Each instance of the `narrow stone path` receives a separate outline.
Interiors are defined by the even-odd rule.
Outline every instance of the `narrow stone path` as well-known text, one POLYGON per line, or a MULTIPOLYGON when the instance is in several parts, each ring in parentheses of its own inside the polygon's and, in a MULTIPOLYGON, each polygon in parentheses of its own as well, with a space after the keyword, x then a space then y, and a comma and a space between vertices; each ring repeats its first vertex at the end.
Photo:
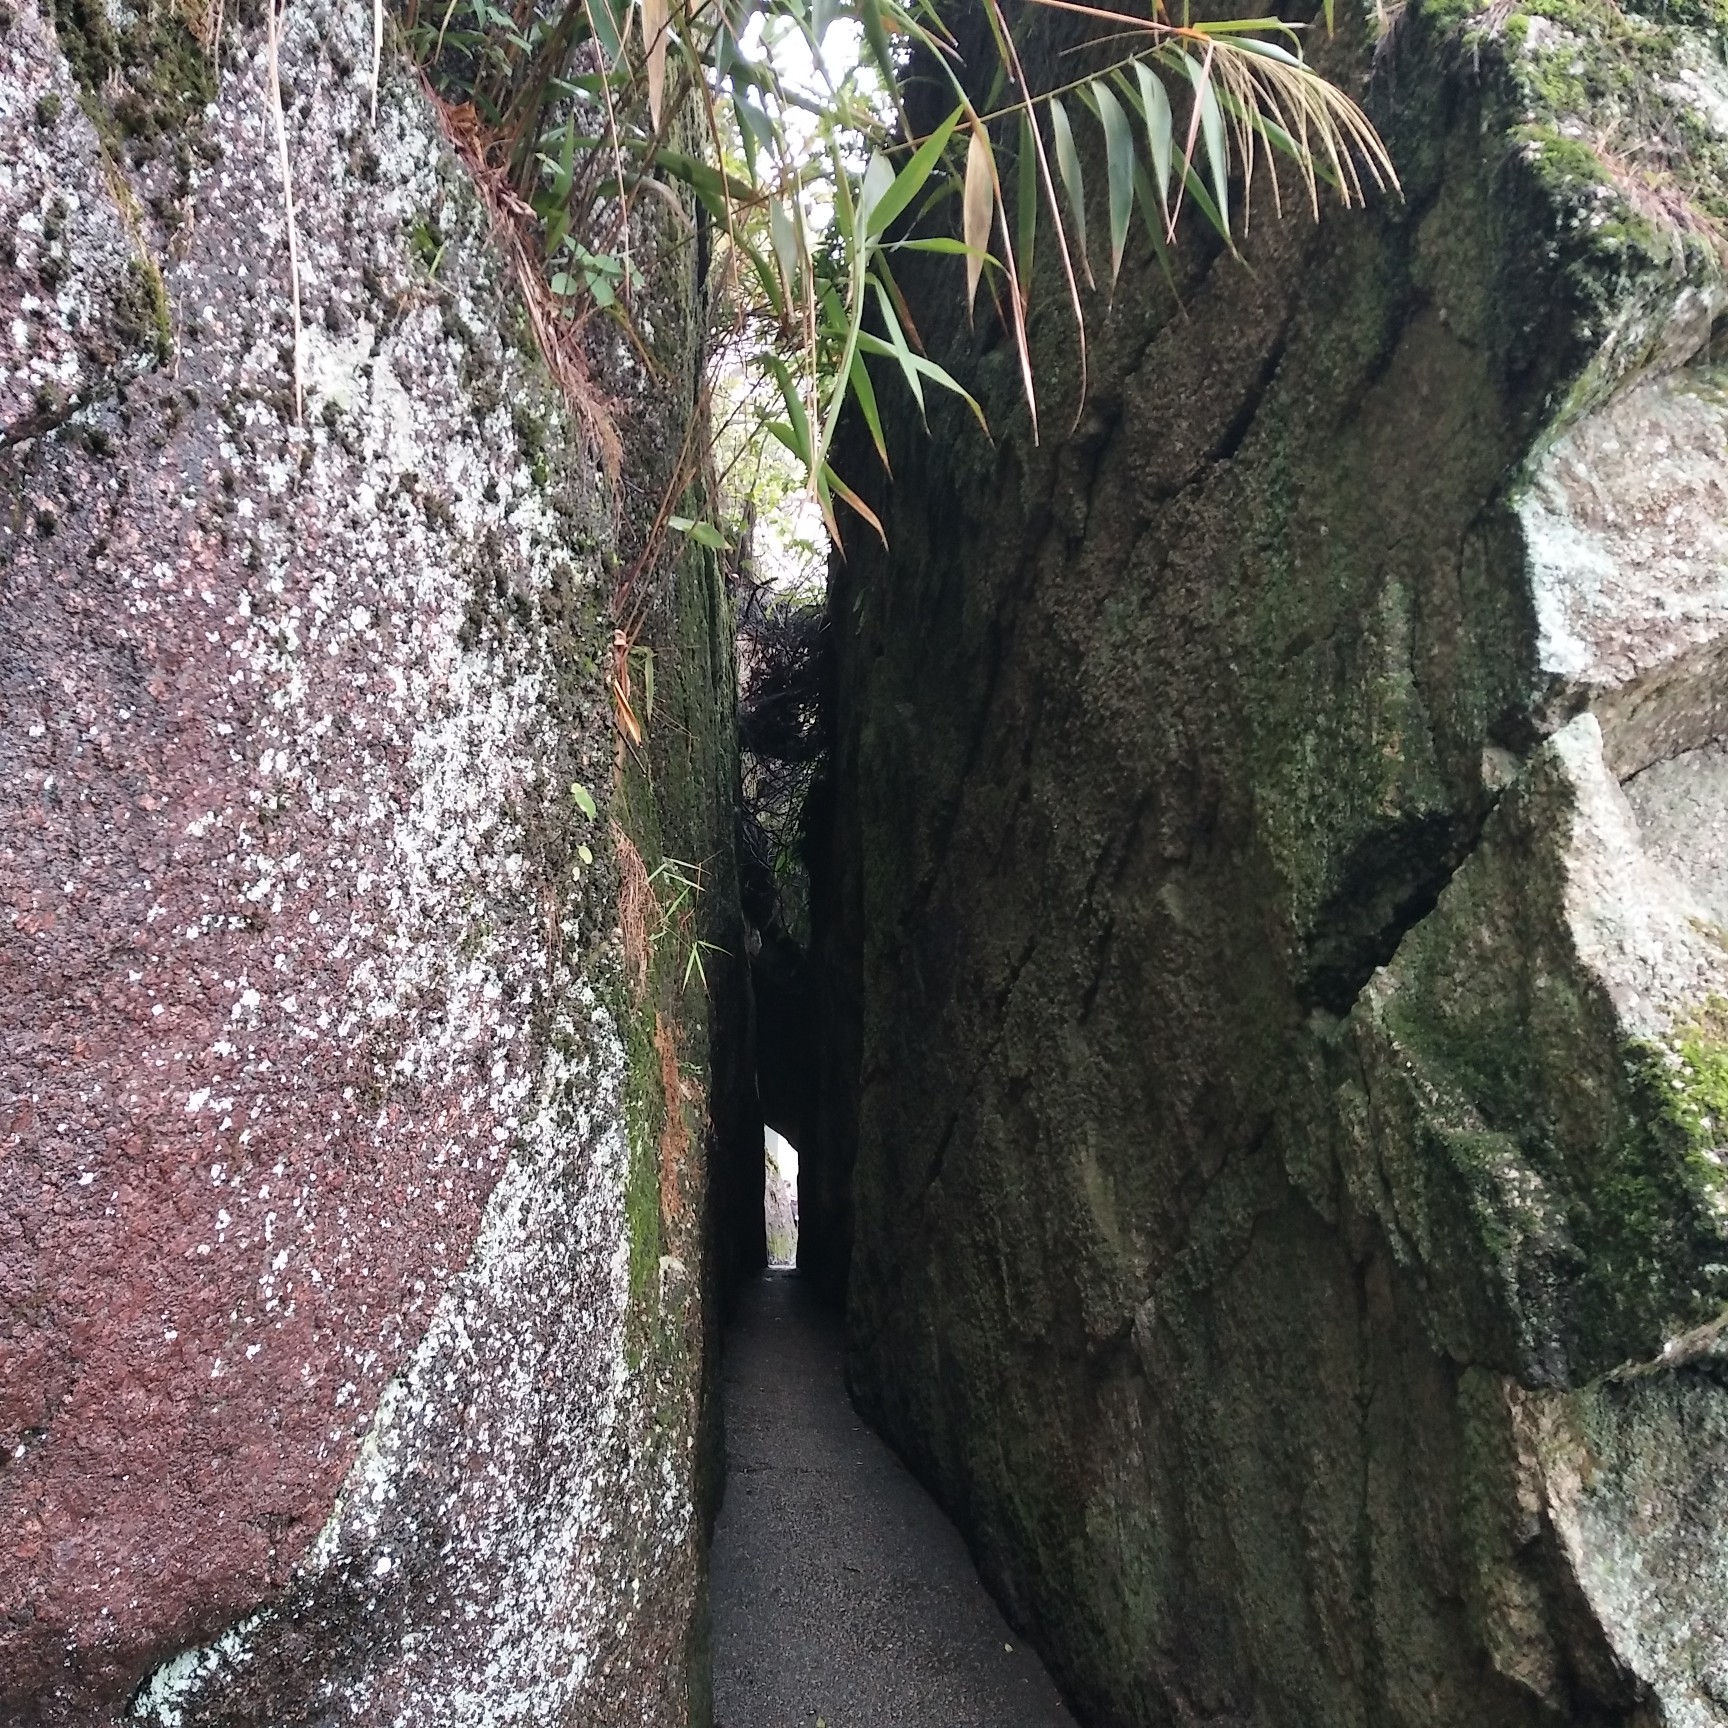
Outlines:
POLYGON ((772 1272, 748 1290, 726 1342, 724 1385, 729 1477, 711 1554, 716 1728, 939 1728, 1075 1728, 1037 1657, 1011 1631, 983 1589, 959 1534, 908 1472, 853 1411, 844 1388, 842 1326, 791 1273, 772 1272))

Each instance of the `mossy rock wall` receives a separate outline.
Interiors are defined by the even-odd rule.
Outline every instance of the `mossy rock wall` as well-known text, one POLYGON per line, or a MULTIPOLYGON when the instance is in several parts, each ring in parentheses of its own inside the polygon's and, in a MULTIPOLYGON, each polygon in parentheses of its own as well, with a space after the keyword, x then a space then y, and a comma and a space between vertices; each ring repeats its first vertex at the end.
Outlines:
POLYGON ((552 384, 490 214, 393 41, 373 106, 371 5, 348 0, 283 8, 280 64, 301 282, 298 402, 286 218, 260 11, 234 8, 208 60, 184 6, 12 5, 0 21, 0 294, 0 882, 0 1145, 0 1719, 59 1728, 107 1723, 687 1724, 707 1721, 706 1530, 716 1483, 714 1188, 734 1133, 760 1162, 732 843, 734 678, 725 586, 706 557, 643 553, 695 413, 700 323, 688 226, 645 224, 637 252, 654 285, 654 374, 596 343, 594 400, 620 417, 626 472, 615 494, 569 400, 552 384), (658 686, 646 743, 626 749, 614 720, 614 584, 632 563, 658 686), (664 878, 630 898, 667 854, 702 866, 695 913, 663 930, 664 878), (684 936, 708 941, 706 972, 685 978, 684 936))
POLYGON ((1244 263, 1192 232, 1173 258, 1180 309, 1144 246, 1094 320, 1085 405, 1048 245, 1038 268, 1042 443, 1030 438, 1010 342, 988 317, 968 332, 952 281, 906 277, 920 329, 990 412, 993 446, 944 405, 895 426, 895 484, 874 490, 891 550, 857 532, 832 584, 837 700, 832 826, 816 885, 824 1026, 822 1134, 806 1160, 802 1250, 848 1305, 851 1380, 859 1401, 956 1514, 989 1580, 1090 1721, 1301 1728, 1725 1721, 1728 1595, 1701 1528, 1720 1530, 1724 1406, 1713 1323, 1728 1295, 1719 1144, 1723 829, 1724 399, 1717 365, 1720 21, 1549 3, 1480 15, 1414 0, 1376 49, 1373 21, 1345 16, 1321 61, 1362 93, 1394 152, 1404 198, 1278 223, 1261 186, 1244 263))

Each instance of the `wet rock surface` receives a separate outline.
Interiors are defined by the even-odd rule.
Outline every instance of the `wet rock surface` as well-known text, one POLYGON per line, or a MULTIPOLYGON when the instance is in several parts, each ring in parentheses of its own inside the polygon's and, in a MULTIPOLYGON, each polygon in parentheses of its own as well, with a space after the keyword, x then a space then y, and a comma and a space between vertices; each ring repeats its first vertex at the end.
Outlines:
POLYGON ((715 1532, 712 1575, 715 1728, 927 1728, 1074 1728, 1041 1664, 985 1594, 958 1533, 899 1461, 862 1422, 847 1399, 842 1372, 843 1336, 839 1318, 795 1275, 774 1271, 748 1289, 726 1337, 724 1383, 728 1462, 726 1496, 715 1532))

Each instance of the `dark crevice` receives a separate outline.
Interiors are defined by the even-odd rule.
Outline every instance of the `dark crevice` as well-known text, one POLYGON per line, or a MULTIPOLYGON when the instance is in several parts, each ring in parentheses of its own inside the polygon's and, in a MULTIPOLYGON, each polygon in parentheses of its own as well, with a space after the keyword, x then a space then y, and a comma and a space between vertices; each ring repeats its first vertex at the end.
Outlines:
POLYGON ((1091 976, 1082 996, 1078 1016, 1079 1022, 1083 1025, 1089 1021, 1101 989, 1114 943, 1115 926, 1113 917, 1107 917, 1097 942, 1097 952, 1091 976))
POLYGON ((1230 461, 1241 448, 1275 379, 1287 348, 1291 321, 1287 318, 1281 326, 1253 381, 1223 432, 1199 465, 1202 470, 1230 461))
POLYGON ((1010 592, 1003 605, 992 614, 987 634, 988 641, 984 690, 978 705, 979 718, 968 739, 965 756, 953 783, 953 790, 936 824, 931 855, 937 861, 909 897, 906 923, 914 923, 926 910, 948 855, 950 842, 965 802, 967 790, 974 782, 979 760, 989 737, 1002 670, 1013 635, 1013 625, 1004 617, 1013 611, 1018 596, 1010 592))
POLYGON ((1375 971, 1390 962, 1405 935, 1431 913, 1443 891, 1477 843, 1486 814, 1485 809, 1473 819, 1456 812, 1427 812, 1392 822, 1365 836, 1343 863, 1334 888, 1313 923, 1306 949, 1306 969, 1298 983, 1302 1005, 1343 1018, 1375 971))
POLYGON ((1007 979, 997 992, 985 1017, 985 1024, 991 1029, 988 1041, 972 1068, 961 1094, 960 1103, 951 1114, 931 1163, 913 1203, 920 1206, 943 1172, 945 1161, 960 1115, 974 1095, 980 1080, 1000 1049, 1005 1033, 1005 1013, 1008 1002, 1036 947, 1037 939, 1036 934, 1028 938, 1009 968, 1007 979))

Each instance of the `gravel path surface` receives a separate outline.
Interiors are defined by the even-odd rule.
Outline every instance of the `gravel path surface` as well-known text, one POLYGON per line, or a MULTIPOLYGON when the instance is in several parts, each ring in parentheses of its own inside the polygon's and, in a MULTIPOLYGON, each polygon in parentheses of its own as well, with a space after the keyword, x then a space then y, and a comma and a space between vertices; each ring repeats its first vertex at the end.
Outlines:
POLYGON ((854 1413, 843 1386, 841 1324, 789 1273, 771 1273, 748 1291, 726 1342, 724 1382, 729 1480, 711 1554, 716 1728, 937 1728, 1075 1728, 1039 1660, 1010 1630, 981 1586, 959 1534, 902 1465, 854 1413))

